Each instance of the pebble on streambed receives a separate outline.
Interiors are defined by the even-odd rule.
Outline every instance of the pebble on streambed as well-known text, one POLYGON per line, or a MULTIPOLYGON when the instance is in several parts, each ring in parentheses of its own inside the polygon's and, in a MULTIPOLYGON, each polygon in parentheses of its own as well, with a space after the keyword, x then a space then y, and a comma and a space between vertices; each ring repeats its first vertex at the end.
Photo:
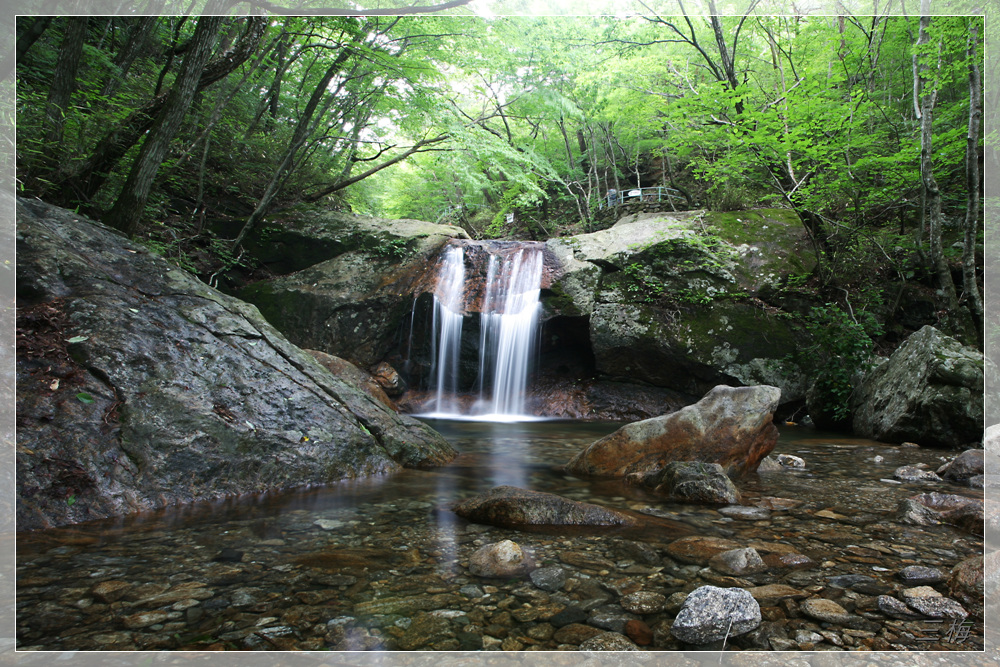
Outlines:
MULTIPOLYGON (((685 517, 700 533, 683 537, 654 531, 626 538, 615 527, 597 532, 529 532, 471 523, 446 526, 426 519, 439 511, 424 496, 358 505, 347 512, 292 510, 273 523, 254 518, 227 522, 224 529, 194 525, 130 535, 129 540, 42 547, 18 556, 18 648, 24 650, 362 650, 509 651, 536 650, 633 651, 703 649, 751 650, 974 650, 982 646, 982 539, 951 524, 912 525, 895 518, 895 502, 915 492, 869 480, 812 493, 802 474, 780 474, 760 496, 749 495, 747 509, 770 509, 767 521, 734 507, 687 506, 685 517), (916 640, 928 621, 971 624, 971 635, 960 644, 916 640), (739 597, 740 620, 709 612, 714 604, 700 601, 710 587, 739 597), (473 558, 480 550, 512 566, 517 574, 486 575, 473 558), (243 553, 240 560, 216 560, 227 548, 243 553), (345 522, 328 530, 316 522, 322 519, 345 522), (724 516, 726 533, 710 533, 724 516)), ((626 498, 617 505, 635 511, 649 503, 626 498)), ((941 505, 958 501, 940 494, 927 498, 941 505)), ((821 469, 822 459, 810 455, 810 471, 821 469)), ((656 507, 676 515, 674 503, 656 507)))

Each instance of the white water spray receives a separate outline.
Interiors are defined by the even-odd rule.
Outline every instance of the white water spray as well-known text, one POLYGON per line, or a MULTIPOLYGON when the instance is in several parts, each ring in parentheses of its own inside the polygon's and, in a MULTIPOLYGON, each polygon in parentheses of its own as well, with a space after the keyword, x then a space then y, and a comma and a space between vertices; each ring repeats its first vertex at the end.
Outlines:
POLYGON ((444 254, 438 268, 438 281, 434 299, 432 352, 434 359, 435 396, 432 403, 433 416, 506 421, 530 419, 525 410, 525 398, 530 368, 538 337, 543 254, 541 247, 526 245, 513 252, 489 254, 484 295, 480 311, 479 370, 477 385, 480 399, 473 414, 461 414, 454 399, 458 384, 463 312, 466 298, 464 253, 461 246, 451 246, 444 254))
POLYGON ((433 325, 434 331, 439 333, 435 341, 434 355, 436 383, 435 412, 447 414, 456 411, 454 397, 457 390, 463 317, 463 304, 465 280, 464 254, 461 247, 451 247, 445 253, 441 263, 437 290, 434 296, 433 325))

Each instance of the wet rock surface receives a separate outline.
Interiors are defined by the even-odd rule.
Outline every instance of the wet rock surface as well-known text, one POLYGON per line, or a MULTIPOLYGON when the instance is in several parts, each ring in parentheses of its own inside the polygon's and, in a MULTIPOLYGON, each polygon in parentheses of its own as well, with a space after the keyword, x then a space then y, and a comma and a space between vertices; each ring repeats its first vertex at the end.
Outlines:
POLYGON ((663 416, 628 424, 609 436, 595 442, 572 458, 565 468, 569 473, 586 477, 624 477, 631 474, 647 474, 661 469, 674 461, 697 461, 720 464, 731 478, 754 471, 761 459, 773 450, 777 437, 777 430, 771 421, 780 397, 780 390, 770 386, 736 387, 717 386, 697 403, 663 416))
POLYGON ((688 461, 669 462, 663 469, 648 476, 643 480, 643 484, 654 488, 656 493, 684 502, 689 502, 722 505, 738 504, 740 500, 739 491, 719 464, 688 461))
POLYGON ((266 322, 254 307, 221 293, 107 228, 63 209, 21 199, 17 205, 19 322, 17 412, 18 529, 27 529, 81 521, 181 503, 391 472, 405 466, 439 465, 453 458, 456 452, 438 434, 410 416, 399 415, 343 379, 330 373, 266 322))
MULTIPOLYGON (((970 651, 983 647, 983 624, 968 601, 997 584, 982 574, 982 540, 951 525, 913 526, 894 519, 896 502, 926 489, 923 483, 883 483, 897 466, 935 463, 937 453, 817 435, 779 444, 778 450, 807 457, 808 469, 745 477, 738 484, 748 506, 771 505, 768 519, 740 520, 709 506, 663 500, 642 487, 569 479, 551 472, 567 451, 593 439, 595 426, 550 424, 509 426, 456 424, 444 432, 462 453, 453 465, 432 470, 408 470, 380 479, 356 480, 307 492, 276 494, 246 505, 232 502, 136 516, 123 520, 19 535, 17 582, 19 648, 56 650, 261 650, 604 651, 608 650, 675 651, 693 648, 670 632, 690 596, 703 587, 745 592, 759 607, 759 623, 749 631, 697 646, 707 649, 809 651, 970 651), (699 534, 679 538, 649 529, 567 527, 552 531, 523 531, 465 521, 449 511, 455 499, 474 497, 491 488, 488 479, 516 482, 577 501, 683 522, 699 534), (468 566, 477 550, 507 540, 517 543, 537 565, 530 573, 498 578, 475 575, 468 566), (756 572, 726 575, 709 565, 712 556, 735 549, 754 549, 767 568, 756 572), (921 571, 906 568, 930 568, 948 577, 937 584, 907 581, 921 571), (520 473, 502 456, 505 448, 519 446, 520 473), (859 469, 856 460, 884 456, 885 463, 859 469), (487 447, 478 434, 504 432, 487 447), (242 552, 242 559, 218 560, 223 551, 242 552)), ((969 489, 943 480, 939 492, 969 489)))
POLYGON ((507 486, 499 486, 480 496, 466 500, 455 507, 456 514, 472 521, 507 527, 518 527, 543 525, 627 526, 636 525, 640 518, 628 514, 592 504, 577 502, 552 494, 538 492, 507 486))
POLYGON ((366 368, 379 363, 393 344, 397 326, 409 315, 415 293, 425 289, 421 286, 427 266, 433 266, 435 256, 451 238, 468 238, 461 228, 412 220, 389 220, 330 211, 308 216, 288 226, 274 238, 254 249, 265 264, 272 260, 274 270, 285 275, 245 287, 239 293, 239 297, 256 305, 267 319, 297 345, 334 354, 366 368))
POLYGON ((917 441, 922 444, 955 448, 981 441, 983 434, 983 407, 984 363, 983 354, 964 345, 930 326, 925 326, 909 337, 887 360, 869 372, 851 399, 854 407, 853 430, 859 435, 887 442, 917 441))

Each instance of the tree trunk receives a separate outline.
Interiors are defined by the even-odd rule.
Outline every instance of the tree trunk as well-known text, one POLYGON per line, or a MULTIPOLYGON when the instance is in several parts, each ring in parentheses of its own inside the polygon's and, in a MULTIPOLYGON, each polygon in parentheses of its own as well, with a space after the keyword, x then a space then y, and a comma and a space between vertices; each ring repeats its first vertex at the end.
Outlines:
POLYGON ((49 146, 49 159, 57 162, 63 135, 65 115, 76 87, 76 76, 82 53, 89 20, 86 16, 69 19, 60 49, 48 95, 46 106, 46 121, 48 126, 45 141, 49 146))
POLYGON ((973 318, 981 349, 983 344, 984 307, 976 276, 975 251, 980 209, 979 138, 982 119, 982 82, 978 59, 978 20, 974 17, 970 21, 967 55, 969 63, 969 84, 970 106, 966 152, 967 209, 964 225, 963 272, 963 286, 973 318))
POLYGON ((49 26, 52 20, 52 16, 36 17, 27 28, 18 36, 16 44, 16 61, 21 62, 28 51, 31 47, 41 36, 49 26))
MULTIPOLYGON (((72 171, 60 175, 55 184, 41 197, 56 204, 72 206, 80 202, 88 204, 105 183, 109 174, 131 147, 137 143, 150 128, 166 102, 167 98, 165 94, 154 98, 138 109, 100 140, 89 158, 74 166, 72 171)), ((257 48, 268 24, 267 19, 260 17, 251 17, 243 37, 235 47, 210 62, 204 67, 197 85, 197 90, 202 90, 228 75, 247 59, 257 48)))
POLYGON ((576 162, 572 152, 571 145, 565 125, 565 119, 561 116, 558 124, 562 135, 567 156, 568 164, 571 170, 576 170, 576 162))
POLYGON ((103 221, 130 236, 134 235, 146 204, 153 181, 167 153, 170 143, 180 126, 197 90, 202 71, 210 56, 218 35, 223 19, 217 16, 207 16, 200 18, 180 70, 160 113, 150 129, 116 202, 103 221))
MULTIPOLYGON (((923 199, 923 217, 927 224, 929 255, 930 263, 944 296, 947 314, 942 321, 952 329, 948 333, 968 344, 968 320, 961 311, 957 293, 948 263, 943 251, 942 238, 942 206, 940 189, 933 172, 932 127, 934 110, 938 93, 936 85, 928 92, 926 84, 929 67, 924 63, 919 63, 917 70, 920 81, 919 85, 920 135, 921 142, 920 167, 923 199)), ((917 51, 929 41, 928 30, 931 19, 926 10, 928 2, 924 0, 917 44, 917 51)))
POLYGON ((149 37, 159 20, 157 16, 145 16, 135 22, 125 36, 123 45, 113 63, 115 70, 108 78, 101 90, 102 97, 112 97, 117 91, 121 83, 125 80, 132 65, 144 48, 149 37))
POLYGON ((303 145, 308 136, 314 114, 322 99, 329 94, 328 86, 334 75, 338 73, 353 51, 348 48, 342 48, 340 54, 328 67, 312 94, 298 121, 292 137, 278 166, 254 210, 233 242, 233 248, 237 247, 251 230, 263 219, 271 205, 281 182, 283 181, 293 162, 295 155, 303 145))

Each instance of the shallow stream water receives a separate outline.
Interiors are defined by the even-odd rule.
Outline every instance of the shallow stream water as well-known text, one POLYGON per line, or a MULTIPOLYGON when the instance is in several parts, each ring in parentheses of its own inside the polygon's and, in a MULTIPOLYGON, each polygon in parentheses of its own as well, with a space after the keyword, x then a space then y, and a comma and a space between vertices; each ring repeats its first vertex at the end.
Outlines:
MULTIPOLYGON (((631 616, 618 605, 627 593, 646 589, 668 596, 702 585, 749 586, 778 583, 833 600, 868 622, 847 630, 801 616, 794 603, 761 604, 776 636, 800 649, 973 650, 982 647, 982 624, 946 641, 920 621, 885 618, 871 605, 876 595, 900 590, 898 571, 911 564, 945 571, 982 549, 982 540, 948 525, 920 527, 897 522, 893 514, 900 499, 930 490, 978 497, 975 491, 945 482, 898 483, 891 479, 896 467, 922 464, 933 471, 952 453, 915 447, 898 447, 791 426, 782 427, 775 452, 802 457, 806 468, 752 474, 737 482, 745 505, 782 506, 762 518, 731 518, 714 507, 669 503, 645 490, 615 482, 577 480, 557 470, 583 447, 620 425, 561 421, 510 423, 430 421, 461 453, 451 465, 433 470, 410 470, 384 477, 346 481, 322 487, 200 504, 17 536, 18 647, 54 650, 219 649, 292 650, 568 650, 594 636, 587 628, 617 629, 631 616), (454 503, 502 484, 555 493, 570 498, 682 521, 694 534, 731 539, 743 545, 768 544, 805 556, 809 561, 739 579, 669 557, 665 549, 678 535, 591 529, 527 532, 468 523, 450 511, 454 503), (540 566, 562 566, 567 581, 559 590, 542 590, 528 578, 488 581, 467 572, 468 558, 479 546, 504 539, 516 540, 540 566), (863 587, 843 586, 839 575, 864 575, 863 587), (591 617, 560 624, 568 607, 591 617)), ((676 610, 668 607, 641 618, 652 634, 645 650, 685 649, 668 634, 676 610)))

